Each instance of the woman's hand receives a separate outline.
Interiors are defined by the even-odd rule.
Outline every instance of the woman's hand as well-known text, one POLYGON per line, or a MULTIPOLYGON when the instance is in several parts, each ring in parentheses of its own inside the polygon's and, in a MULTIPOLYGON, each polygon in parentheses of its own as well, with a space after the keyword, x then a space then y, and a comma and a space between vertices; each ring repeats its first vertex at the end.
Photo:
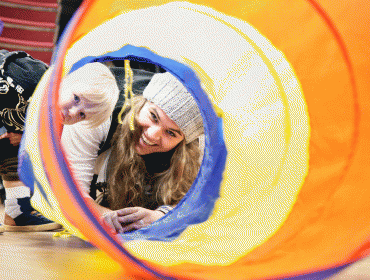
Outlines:
POLYGON ((117 233, 122 233, 127 231, 136 230, 146 226, 154 222, 165 215, 161 211, 151 210, 145 208, 139 207, 130 207, 124 208, 119 210, 111 211, 104 213, 102 217, 105 222, 117 233))
POLYGON ((118 220, 118 216, 116 211, 110 211, 108 212, 107 212, 102 215, 102 219, 104 220, 113 231, 113 234, 124 232, 121 230, 123 230, 122 226, 118 220))
POLYGON ((164 213, 154 210, 150 210, 145 208, 139 207, 130 207, 116 210, 118 221, 123 230, 120 229, 119 234, 127 231, 136 230, 149 225, 154 222, 160 218, 164 216, 164 213))

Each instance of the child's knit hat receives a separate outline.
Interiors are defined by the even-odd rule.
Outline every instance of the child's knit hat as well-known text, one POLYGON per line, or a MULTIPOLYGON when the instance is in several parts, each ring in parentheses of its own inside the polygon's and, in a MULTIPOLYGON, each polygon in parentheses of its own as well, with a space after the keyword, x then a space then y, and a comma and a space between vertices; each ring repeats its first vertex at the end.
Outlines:
POLYGON ((143 93, 144 97, 159 107, 166 113, 168 117, 176 123, 184 134, 186 143, 190 143, 204 133, 203 123, 201 114, 196 102, 192 96, 177 78, 168 72, 164 73, 155 74, 146 88, 143 93))

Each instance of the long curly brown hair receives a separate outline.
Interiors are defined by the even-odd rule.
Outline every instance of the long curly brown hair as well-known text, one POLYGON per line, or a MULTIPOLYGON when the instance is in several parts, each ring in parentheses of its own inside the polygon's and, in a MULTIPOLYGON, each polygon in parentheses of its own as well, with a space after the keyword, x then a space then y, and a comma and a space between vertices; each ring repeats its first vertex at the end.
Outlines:
POLYGON ((118 126, 112 140, 111 162, 113 162, 108 177, 108 199, 111 209, 115 210, 126 207, 143 206, 143 198, 144 186, 149 182, 152 186, 155 193, 155 197, 158 205, 175 205, 180 201, 189 189, 196 177, 200 167, 199 157, 200 157, 199 141, 196 140, 186 145, 184 140, 171 151, 172 157, 170 158, 169 167, 162 172, 149 174, 146 163, 142 157, 136 153, 135 146, 141 134, 142 129, 137 124, 136 119, 141 109, 147 101, 143 96, 135 96, 133 100, 134 102, 134 111, 131 107, 127 109, 122 124, 118 126), (130 131, 129 126, 130 116, 135 113, 134 131, 130 131))

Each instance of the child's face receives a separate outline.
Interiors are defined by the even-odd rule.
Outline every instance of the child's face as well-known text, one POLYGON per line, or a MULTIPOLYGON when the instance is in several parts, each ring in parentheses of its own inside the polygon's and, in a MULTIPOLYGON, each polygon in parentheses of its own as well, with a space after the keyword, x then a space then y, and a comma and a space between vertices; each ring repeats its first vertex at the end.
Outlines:
POLYGON ((68 125, 74 124, 81 121, 89 119, 88 109, 91 108, 91 105, 87 103, 86 99, 83 97, 84 93, 88 91, 88 86, 80 83, 75 84, 70 86, 62 86, 60 93, 59 100, 59 105, 61 113, 63 124, 68 125))
POLYGON ((184 138, 184 136, 180 129, 175 122, 170 119, 159 107, 154 104, 150 102, 146 102, 139 114, 137 120, 138 125, 142 128, 142 133, 138 141, 135 146, 136 152, 140 155, 145 155, 153 153, 162 152, 166 152, 171 150, 177 146, 184 138))

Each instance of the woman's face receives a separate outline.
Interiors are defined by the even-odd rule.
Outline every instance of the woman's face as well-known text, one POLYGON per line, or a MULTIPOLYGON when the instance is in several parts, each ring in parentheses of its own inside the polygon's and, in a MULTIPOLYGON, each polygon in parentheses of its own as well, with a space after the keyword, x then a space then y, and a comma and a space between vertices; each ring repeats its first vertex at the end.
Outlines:
POLYGON ((142 131, 139 139, 135 146, 136 152, 140 155, 145 155, 153 153, 164 152, 170 151, 178 145, 184 138, 184 136, 180 129, 175 122, 170 119, 159 107, 154 104, 147 101, 139 113, 137 120, 138 125, 142 128, 142 131))
POLYGON ((91 109, 91 105, 87 103, 83 96, 84 92, 87 92, 89 86, 79 83, 69 86, 65 86, 61 88, 59 99, 59 105, 61 113, 63 124, 69 125, 74 124, 80 121, 88 119, 89 115, 87 111, 90 107, 91 109))

